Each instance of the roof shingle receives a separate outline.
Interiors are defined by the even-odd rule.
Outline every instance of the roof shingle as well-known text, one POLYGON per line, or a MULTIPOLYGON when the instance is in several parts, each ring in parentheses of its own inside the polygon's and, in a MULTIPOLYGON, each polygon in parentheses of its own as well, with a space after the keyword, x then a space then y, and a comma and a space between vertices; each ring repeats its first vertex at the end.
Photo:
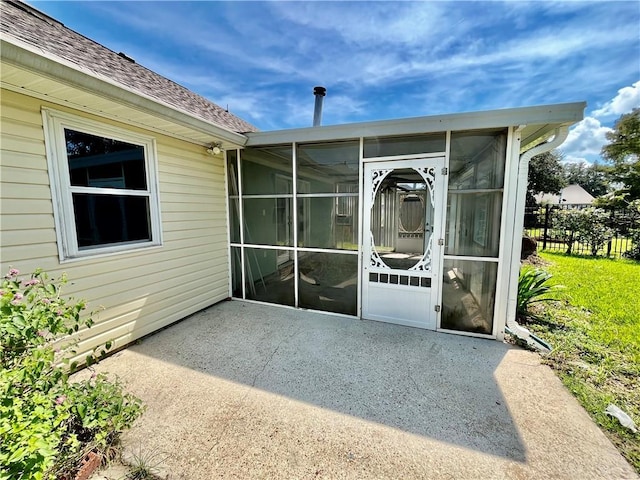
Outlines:
POLYGON ((205 98, 86 37, 66 27, 61 23, 24 3, 13 0, 1 0, 0 29, 3 33, 40 49, 44 52, 73 63, 100 76, 104 76, 132 91, 147 96, 223 128, 237 133, 254 132, 257 128, 205 98))

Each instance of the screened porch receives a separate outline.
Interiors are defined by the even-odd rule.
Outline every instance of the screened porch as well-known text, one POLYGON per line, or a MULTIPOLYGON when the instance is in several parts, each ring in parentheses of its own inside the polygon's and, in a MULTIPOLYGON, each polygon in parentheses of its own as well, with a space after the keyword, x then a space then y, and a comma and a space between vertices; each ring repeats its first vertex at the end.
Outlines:
POLYGON ((232 294, 235 298, 402 323, 403 304, 412 304, 418 327, 495 336, 493 319, 500 250, 508 128, 393 136, 362 137, 318 142, 301 142, 255 146, 227 152, 227 172, 229 205, 232 294), (382 299, 394 307, 390 317, 376 318, 376 301, 382 299), (364 177, 367 164, 380 181, 364 177), (430 320, 421 326, 421 315, 430 320), (400 168, 408 160, 413 167, 400 168))

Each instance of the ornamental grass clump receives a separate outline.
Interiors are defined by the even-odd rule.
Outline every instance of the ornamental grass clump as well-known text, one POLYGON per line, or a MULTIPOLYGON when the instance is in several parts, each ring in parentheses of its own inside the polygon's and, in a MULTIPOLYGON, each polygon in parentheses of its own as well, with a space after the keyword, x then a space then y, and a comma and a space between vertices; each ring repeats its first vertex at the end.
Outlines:
MULTIPOLYGON (((142 401, 124 391, 120 384, 108 381, 104 375, 93 375, 86 380, 71 383, 69 376, 78 366, 69 359, 76 353, 70 337, 82 329, 91 327, 93 321, 91 315, 83 316, 85 302, 62 298, 61 287, 67 282, 64 276, 56 281, 50 281, 45 273, 39 270, 22 280, 17 269, 11 269, 3 279, 0 296, 0 480, 17 479, 45 480, 68 477, 73 474, 81 459, 90 451, 106 451, 143 411, 142 401)), ((86 365, 94 364, 112 347, 108 341, 103 348, 96 350, 85 358, 86 365)))
POLYGON ((549 281, 552 275, 544 270, 527 266, 521 268, 519 276, 517 302, 517 314, 520 320, 532 315, 530 311, 530 306, 535 303, 555 300, 550 294, 554 291, 563 287, 556 285, 551 285, 549 281))

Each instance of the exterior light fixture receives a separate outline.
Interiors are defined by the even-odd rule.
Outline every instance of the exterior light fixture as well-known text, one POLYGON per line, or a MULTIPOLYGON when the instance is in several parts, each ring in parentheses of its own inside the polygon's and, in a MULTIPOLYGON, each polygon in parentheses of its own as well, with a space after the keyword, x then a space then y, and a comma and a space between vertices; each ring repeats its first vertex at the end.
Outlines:
POLYGON ((221 153, 223 149, 222 148, 222 143, 220 142, 213 142, 207 150, 207 153, 211 155, 217 155, 221 153))

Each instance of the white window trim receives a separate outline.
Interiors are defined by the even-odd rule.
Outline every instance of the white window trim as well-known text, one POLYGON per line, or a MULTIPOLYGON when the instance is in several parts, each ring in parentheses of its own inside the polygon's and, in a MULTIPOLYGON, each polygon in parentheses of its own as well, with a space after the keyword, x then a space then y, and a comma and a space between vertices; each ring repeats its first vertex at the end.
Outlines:
POLYGON ((153 247, 162 246, 162 234, 160 210, 156 143, 154 138, 125 130, 121 128, 89 119, 76 115, 46 108, 42 108, 46 153, 50 180, 59 256, 60 262, 112 254, 153 247), (71 187, 67 158, 64 128, 143 146, 144 150, 147 186, 147 190, 119 190, 118 194, 145 196, 149 198, 151 233, 151 241, 131 242, 84 248, 80 249, 77 242, 75 219, 72 196, 73 192, 110 193, 115 194, 112 189, 77 187, 71 187))

